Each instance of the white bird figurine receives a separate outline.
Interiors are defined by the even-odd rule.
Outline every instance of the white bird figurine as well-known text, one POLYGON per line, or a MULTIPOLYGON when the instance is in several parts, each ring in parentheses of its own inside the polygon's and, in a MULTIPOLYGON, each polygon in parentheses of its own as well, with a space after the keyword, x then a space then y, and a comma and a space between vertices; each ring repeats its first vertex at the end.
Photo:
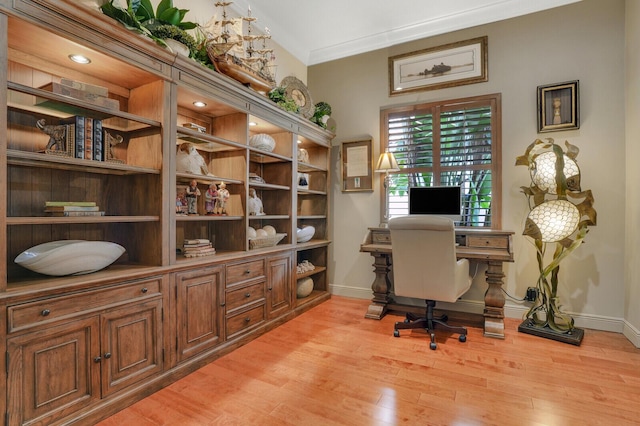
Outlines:
POLYGON ((209 171, 206 163, 204 159, 193 144, 189 143, 184 143, 179 146, 176 157, 176 171, 178 172, 202 175, 212 175, 209 171))

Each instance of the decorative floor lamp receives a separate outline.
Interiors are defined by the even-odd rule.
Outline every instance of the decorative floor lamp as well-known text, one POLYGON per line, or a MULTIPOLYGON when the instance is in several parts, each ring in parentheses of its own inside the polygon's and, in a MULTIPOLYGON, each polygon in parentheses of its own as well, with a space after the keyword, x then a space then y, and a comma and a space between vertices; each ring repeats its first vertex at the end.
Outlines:
POLYGON ((383 218, 379 226, 381 228, 388 228, 389 212, 389 190, 390 172, 396 172, 400 170, 397 162, 393 154, 387 150, 383 153, 381 153, 375 171, 379 173, 385 173, 384 181, 383 185, 385 194, 385 205, 383 218))
POLYGON ((516 165, 528 165, 531 178, 531 186, 521 188, 529 202, 530 212, 527 217, 523 234, 533 238, 536 247, 539 272, 537 283, 538 293, 533 305, 525 315, 525 321, 518 327, 519 331, 576 345, 580 345, 585 331, 574 327, 574 318, 561 310, 557 295, 560 262, 581 244, 588 231, 587 226, 596 226, 596 211, 592 208, 594 200, 591 190, 582 191, 580 187, 580 171, 575 160, 579 151, 577 147, 566 142, 566 153, 549 137, 546 142, 538 139, 528 146, 524 155, 517 157, 516 165), (545 254, 548 244, 555 243, 555 250, 551 261, 545 264, 545 254))

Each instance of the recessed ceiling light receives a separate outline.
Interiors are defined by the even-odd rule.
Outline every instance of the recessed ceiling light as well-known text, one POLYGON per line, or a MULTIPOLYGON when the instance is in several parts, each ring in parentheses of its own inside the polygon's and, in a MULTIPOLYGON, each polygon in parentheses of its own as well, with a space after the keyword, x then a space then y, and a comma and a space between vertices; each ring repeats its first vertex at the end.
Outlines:
POLYGON ((77 54, 72 54, 68 56, 70 60, 79 64, 87 64, 91 63, 91 60, 87 57, 83 55, 77 54))
POLYGON ((297 142, 298 144, 302 144, 303 143, 302 140, 298 139, 297 142))
POLYGON ((249 124, 249 126, 254 126, 258 125, 258 123, 253 121, 250 121, 249 124))
POLYGON ((193 102, 193 105, 200 108, 205 107, 207 104, 204 102, 200 101, 197 101, 193 102))

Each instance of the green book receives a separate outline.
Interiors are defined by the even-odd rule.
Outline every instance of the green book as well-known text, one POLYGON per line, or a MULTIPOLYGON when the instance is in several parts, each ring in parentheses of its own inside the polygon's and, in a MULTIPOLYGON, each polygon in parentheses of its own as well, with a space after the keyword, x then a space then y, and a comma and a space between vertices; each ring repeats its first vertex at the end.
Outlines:
POLYGON ((46 201, 45 203, 45 207, 62 206, 82 206, 86 207, 97 206, 96 202, 86 201, 46 201))

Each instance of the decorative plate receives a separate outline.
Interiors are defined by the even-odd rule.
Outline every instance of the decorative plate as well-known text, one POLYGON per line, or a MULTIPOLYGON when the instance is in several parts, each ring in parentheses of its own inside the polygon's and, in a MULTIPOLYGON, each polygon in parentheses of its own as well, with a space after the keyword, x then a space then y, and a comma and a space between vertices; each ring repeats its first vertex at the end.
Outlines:
POLYGON ((126 251, 123 247, 115 243, 102 241, 60 240, 37 245, 26 250, 16 257, 15 262, 23 267, 42 274, 54 276, 77 275, 95 272, 108 266, 119 258, 126 251))
POLYGON ((296 77, 290 76, 285 78, 280 82, 280 87, 284 88, 286 97, 293 99, 299 108, 299 114, 308 119, 314 115, 315 111, 315 107, 306 85, 296 77))

